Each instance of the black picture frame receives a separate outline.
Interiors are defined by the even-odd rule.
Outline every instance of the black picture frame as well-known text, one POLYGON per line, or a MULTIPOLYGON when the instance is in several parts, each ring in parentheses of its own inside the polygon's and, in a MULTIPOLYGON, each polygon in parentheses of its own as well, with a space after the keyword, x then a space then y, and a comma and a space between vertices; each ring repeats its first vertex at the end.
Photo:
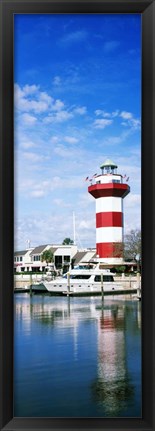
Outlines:
POLYGON ((154 315, 155 305, 154 282, 155 252, 155 227, 154 223, 155 213, 155 147, 154 143, 155 133, 155 112, 154 108, 155 92, 155 30, 155 0, 101 0, 97 1, 91 0, 68 1, 64 0, 0 0, 0 7, 0 122, 0 237, 0 364, 0 430, 58 430, 71 429, 76 430, 95 429, 113 430, 117 429, 155 431, 155 322, 154 315), (13 112, 13 18, 16 13, 136 13, 140 13, 142 18, 142 418, 116 418, 112 419, 80 418, 76 419, 70 418, 13 418, 13 264, 14 194, 13 179, 14 171, 13 112))

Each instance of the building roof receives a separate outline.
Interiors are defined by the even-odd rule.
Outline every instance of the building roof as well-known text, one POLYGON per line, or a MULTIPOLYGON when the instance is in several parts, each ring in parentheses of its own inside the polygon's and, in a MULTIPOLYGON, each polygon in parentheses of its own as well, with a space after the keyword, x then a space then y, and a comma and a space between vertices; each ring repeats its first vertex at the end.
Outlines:
POLYGON ((114 162, 109 159, 105 159, 107 160, 100 166, 101 169, 105 167, 109 167, 108 166, 110 167, 117 168, 117 165, 113 163, 114 162))
POLYGON ((77 252, 73 258, 74 262, 74 265, 77 265, 83 258, 87 253, 86 251, 82 252, 77 252))
POLYGON ((60 247, 58 246, 55 252, 55 256, 66 256, 71 254, 72 246, 67 245, 67 246, 60 247))
POLYGON ((84 256, 81 260, 82 263, 83 261, 86 262, 90 262, 92 258, 93 259, 95 257, 96 253, 93 252, 95 251, 89 251, 91 250, 87 251, 86 251, 84 256))
POLYGON ((56 251, 58 247, 52 247, 52 246, 47 250, 49 250, 54 254, 56 251))
POLYGON ((41 245, 34 248, 30 254, 30 255, 41 254, 47 246, 47 244, 45 245, 41 245))
POLYGON ((14 256, 20 256, 25 255, 28 251, 29 250, 25 250, 21 251, 16 251, 14 254, 14 256))

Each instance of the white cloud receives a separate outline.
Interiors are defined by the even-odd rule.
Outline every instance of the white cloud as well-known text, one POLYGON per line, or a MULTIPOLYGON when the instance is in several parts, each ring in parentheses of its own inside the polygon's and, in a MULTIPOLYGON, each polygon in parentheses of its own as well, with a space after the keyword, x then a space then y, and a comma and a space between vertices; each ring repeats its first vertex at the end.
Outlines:
POLYGON ((99 110, 95 110, 95 115, 97 116, 101 116, 99 115, 106 117, 111 117, 111 113, 106 112, 103 110, 97 109, 99 110))
POLYGON ((97 116, 101 116, 107 118, 114 118, 118 116, 119 114, 119 110, 116 110, 112 112, 107 112, 103 110, 97 109, 99 110, 95 110, 95 115, 97 116))
POLYGON ((39 88, 39 86, 33 85, 25 85, 23 88, 23 95, 31 95, 37 92, 38 92, 39 88))
POLYGON ((47 102, 47 103, 49 106, 52 102, 53 100, 54 99, 50 96, 45 92, 40 92, 39 99, 44 101, 47 102))
POLYGON ((132 118, 131 120, 131 124, 134 129, 139 129, 141 125, 141 123, 139 119, 136 119, 132 118))
POLYGON ((21 147, 24 149, 28 149, 36 147, 36 144, 34 142, 27 139, 28 140, 23 140, 21 143, 21 147))
POLYGON ((141 124, 139 119, 134 118, 134 116, 131 112, 125 111, 121 111, 121 113, 118 109, 116 110, 111 112, 107 112, 103 110, 99 109, 97 109, 96 111, 95 109, 95 114, 98 118, 100 116, 105 118, 99 118, 95 120, 93 125, 97 128, 103 128, 111 124, 115 118, 119 119, 120 118, 124 120, 120 123, 122 127, 126 127, 128 128, 127 132, 126 132, 122 134, 117 137, 108 137, 106 141, 110 143, 117 143, 121 142, 133 131, 140 129, 141 124))
POLYGON ((52 110, 57 111, 59 111, 64 108, 65 105, 64 104, 61 100, 57 99, 52 106, 52 110))
POLYGON ((139 206, 141 203, 141 195, 139 194, 134 194, 130 193, 126 202, 126 206, 128 209, 131 208, 135 207, 135 205, 139 206))
POLYGON ((141 229, 141 196, 139 193, 135 194, 130 193, 124 201, 124 218, 125 230, 125 234, 129 233, 132 229, 141 229))
POLYGON ((37 162, 45 160, 48 157, 45 157, 42 153, 41 155, 33 152, 23 152, 23 157, 30 162, 36 163, 37 162))
POLYGON ((54 153, 63 158, 68 159, 73 159, 71 158, 75 157, 75 152, 73 155, 72 151, 69 151, 68 146, 62 145, 63 144, 60 144, 56 145, 54 149, 54 153))
POLYGON ((60 39, 60 43, 62 43, 62 44, 67 46, 67 45, 75 43, 81 42, 87 38, 88 37, 88 33, 84 30, 78 30, 80 31, 76 31, 74 32, 68 33, 65 35, 60 39))
POLYGON ((42 198, 45 194, 46 193, 42 190, 34 190, 30 192, 30 196, 33 197, 38 198, 42 198))
POLYGON ((119 114, 119 110, 116 110, 112 112, 112 116, 113 118, 118 116, 119 114))
POLYGON ((92 221, 88 220, 82 220, 79 224, 78 228, 81 229, 88 229, 92 228, 93 221, 91 220, 92 221))
POLYGON ((44 112, 48 109, 49 105, 48 105, 47 101, 41 100, 31 100, 28 98, 26 98, 26 95, 22 91, 21 89, 17 89, 17 90, 15 93, 15 107, 20 111, 24 111, 26 112, 33 111, 36 113, 40 113, 44 112))
POLYGON ((53 136, 50 140, 50 142, 55 144, 59 142, 59 140, 58 136, 53 136))
POLYGON ((41 92, 39 91, 39 87, 35 85, 30 86, 26 84, 22 89, 19 85, 15 84, 14 91, 14 95, 15 107, 20 111, 26 111, 24 112, 34 111, 34 113, 38 113, 39 114, 44 112, 48 110, 52 104, 54 99, 45 92, 41 92))
POLYGON ((18 117, 16 130, 18 153, 16 159, 17 171, 16 180, 18 193, 17 199, 20 203, 19 213, 23 220, 19 222, 19 240, 22 246, 24 239, 30 237, 32 244, 62 242, 65 236, 72 236, 72 211, 76 212, 76 227, 81 243, 85 246, 95 246, 95 200, 90 195, 87 190, 89 183, 84 181, 86 176, 90 176, 99 171, 99 167, 106 157, 112 158, 119 165, 119 172, 130 177, 129 184, 131 188, 131 193, 124 201, 125 223, 125 231, 140 224, 140 197, 139 193, 140 185, 139 150, 131 156, 131 147, 129 143, 130 137, 132 137, 132 147, 137 150, 139 143, 134 133, 139 124, 139 120, 128 110, 119 110, 112 106, 111 111, 97 109, 93 119, 88 111, 87 124, 83 124, 86 118, 81 116, 86 113, 85 101, 81 101, 81 106, 73 100, 70 107, 67 99, 63 101, 57 98, 51 97, 49 92, 42 91, 35 85, 30 88, 26 86, 22 88, 16 88, 18 95, 18 103, 20 102, 20 113, 18 117), (108 128, 104 133, 104 155, 103 151, 103 140, 98 142, 98 133, 96 129, 103 129, 108 128), (39 117, 38 128, 29 127, 26 132, 20 120, 24 119, 32 126, 36 124, 39 117), (110 136, 108 127, 112 124, 116 125, 115 136, 110 136), (121 128, 121 122, 127 125, 126 129, 121 128), (123 144, 122 146, 118 148, 118 144, 123 144), (42 119, 37 114, 42 114, 42 119), (24 216, 28 210, 28 216, 24 216), (111 149, 109 144, 114 145, 111 149), (28 108, 25 112, 24 107, 28 108), (94 128, 90 127, 93 123, 94 128))
POLYGON ((73 118, 73 113, 63 110, 59 112, 56 112, 56 113, 52 115, 48 115, 48 116, 44 118, 43 122, 48 124, 49 123, 60 123, 66 121, 67 121, 72 118, 73 118))
POLYGON ((53 200, 53 203, 58 206, 58 207, 63 208, 71 207, 71 203, 66 203, 63 199, 59 198, 57 198, 53 200))
POLYGON ((113 120, 109 119, 99 119, 95 120, 93 124, 95 128, 102 129, 103 129, 108 126, 112 124, 113 120))
POLYGON ((31 126, 35 124, 37 120, 37 118, 29 114, 26 113, 21 116, 22 122, 25 124, 23 125, 30 126, 31 126))
POLYGON ((78 107, 74 109, 74 113, 76 114, 83 115, 87 112, 87 108, 84 106, 82 107, 78 107))
POLYGON ((76 144, 79 140, 77 138, 70 136, 65 136, 64 139, 64 141, 70 144, 76 144))
POLYGON ((128 126, 133 129, 135 130, 140 129, 141 123, 139 119, 134 118, 134 116, 131 112, 123 111, 118 115, 124 120, 126 120, 121 123, 124 126, 128 126))
POLYGON ((59 76, 55 76, 53 80, 53 84, 56 86, 59 86, 61 83, 61 78, 59 76))
POLYGON ((132 118, 133 118, 133 114, 129 112, 125 111, 123 111, 120 113, 120 117, 122 117, 124 119, 128 120, 132 118))
POLYGON ((125 127, 128 127, 128 123, 126 122, 121 122, 121 125, 125 127))

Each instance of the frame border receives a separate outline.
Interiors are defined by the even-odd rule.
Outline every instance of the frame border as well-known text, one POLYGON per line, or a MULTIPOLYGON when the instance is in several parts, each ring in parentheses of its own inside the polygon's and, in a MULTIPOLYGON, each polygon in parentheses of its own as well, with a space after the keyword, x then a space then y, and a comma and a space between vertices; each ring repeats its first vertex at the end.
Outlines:
POLYGON ((152 314, 155 309, 154 281, 155 253, 155 227, 154 223, 155 211, 155 153, 154 145, 155 131, 155 18, 155 0, 97 0, 81 0, 77 1, 71 0, 0 0, 0 92, 1 96, 0 101, 0 241, 0 346, 0 429, 8 431, 19 430, 58 430, 71 429, 83 431, 87 429, 93 430, 97 429, 112 430, 135 430, 151 431, 155 430, 155 416, 153 406, 155 406, 155 319, 152 314), (13 18, 16 13, 34 13, 38 14, 47 13, 140 13, 142 18, 142 160, 142 273, 143 281, 142 304, 142 342, 143 346, 142 353, 142 384, 143 388, 142 397, 142 418, 47 418, 13 418, 13 276, 13 246, 14 224, 13 210, 14 206, 13 181, 14 173, 13 112, 13 18))

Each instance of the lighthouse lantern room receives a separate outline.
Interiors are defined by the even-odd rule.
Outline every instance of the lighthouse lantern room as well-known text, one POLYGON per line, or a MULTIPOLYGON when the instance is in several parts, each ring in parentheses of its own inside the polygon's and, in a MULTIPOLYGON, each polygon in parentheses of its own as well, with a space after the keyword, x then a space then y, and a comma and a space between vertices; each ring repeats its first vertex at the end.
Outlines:
POLYGON ((123 199, 127 196, 130 191, 130 188, 128 184, 123 183, 123 176, 117 173, 117 165, 108 159, 104 164, 100 166, 101 170, 101 174, 95 176, 94 183, 88 187, 88 192, 96 199, 96 252, 101 262, 109 263, 119 263, 123 262, 123 199))

